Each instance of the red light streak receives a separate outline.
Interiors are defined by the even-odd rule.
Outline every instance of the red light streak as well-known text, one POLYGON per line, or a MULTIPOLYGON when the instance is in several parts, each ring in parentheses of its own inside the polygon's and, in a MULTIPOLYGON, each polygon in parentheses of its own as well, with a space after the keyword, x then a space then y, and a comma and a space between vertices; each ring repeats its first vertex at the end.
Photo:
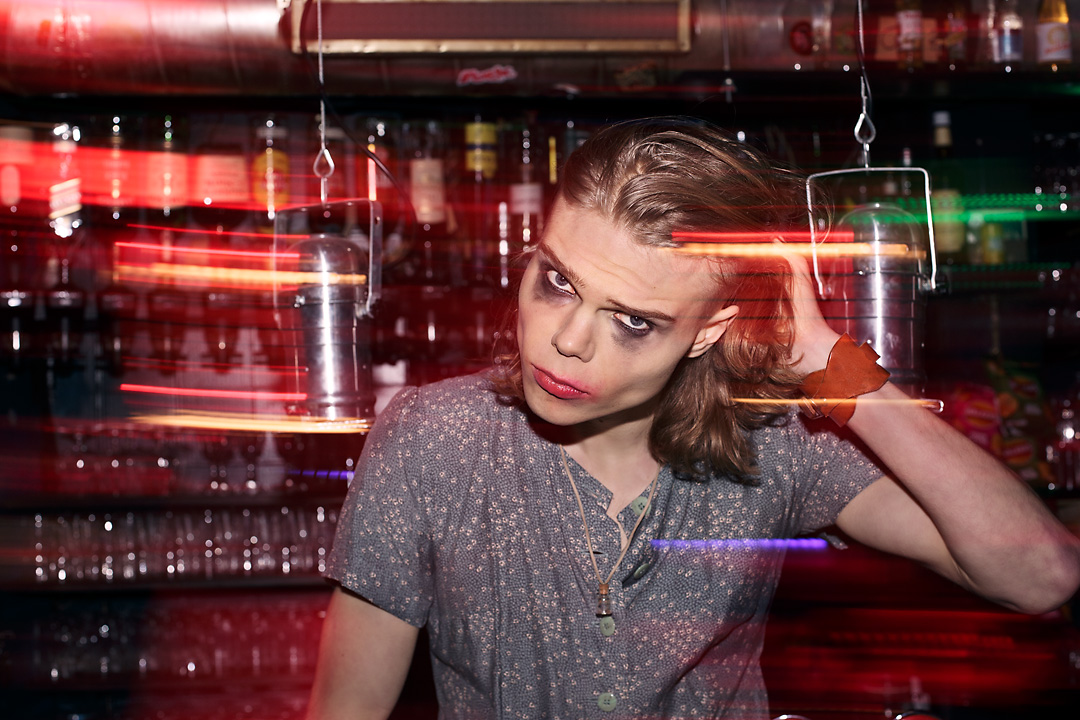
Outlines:
MULTIPOLYGON (((232 231, 219 233, 201 229, 181 228, 133 223, 126 226, 132 229, 142 229, 154 231, 169 232, 175 235, 183 234, 210 235, 217 237, 225 236, 230 237, 243 237, 254 238, 268 241, 274 239, 270 234, 259 232, 238 232, 232 231)), ((307 239, 308 235, 295 234, 291 235, 279 235, 278 238, 287 239, 307 239)), ((196 252, 209 252, 205 249, 191 248, 185 248, 189 251, 196 252)), ((244 255, 246 251, 218 251, 244 255)), ((268 256, 274 253, 264 252, 262 254, 268 256)), ((287 253, 278 253, 279 257, 287 253)), ((253 256, 259 253, 251 252, 253 256)), ((179 248, 171 248, 175 251, 179 248)))
POLYGON ((307 399, 306 393, 287 393, 263 391, 242 391, 169 387, 123 383, 120 387, 121 391, 189 397, 254 400, 303 401, 307 399))

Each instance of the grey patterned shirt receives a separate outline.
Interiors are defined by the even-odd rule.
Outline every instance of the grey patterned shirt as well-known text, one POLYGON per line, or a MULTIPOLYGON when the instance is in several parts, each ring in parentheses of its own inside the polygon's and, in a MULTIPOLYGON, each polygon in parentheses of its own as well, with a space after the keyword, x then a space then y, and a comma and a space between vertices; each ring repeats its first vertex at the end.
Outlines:
POLYGON ((629 533, 641 511, 647 513, 611 583, 613 616, 602 620, 595 616, 597 578, 588 554, 580 513, 560 459, 559 446, 539 436, 521 410, 500 405, 481 375, 401 391, 375 423, 345 502, 326 575, 410 624, 427 627, 441 718, 763 718, 769 712, 759 664, 767 610, 777 583, 787 539, 831 524, 844 505, 882 472, 833 432, 810 432, 799 419, 755 432, 753 438, 762 475, 756 487, 718 477, 706 482, 675 479, 668 468, 662 469, 651 508, 642 496, 621 512, 618 524, 605 514, 612 494, 571 459, 570 467, 582 496, 599 568, 605 576, 620 553, 620 525, 629 533))

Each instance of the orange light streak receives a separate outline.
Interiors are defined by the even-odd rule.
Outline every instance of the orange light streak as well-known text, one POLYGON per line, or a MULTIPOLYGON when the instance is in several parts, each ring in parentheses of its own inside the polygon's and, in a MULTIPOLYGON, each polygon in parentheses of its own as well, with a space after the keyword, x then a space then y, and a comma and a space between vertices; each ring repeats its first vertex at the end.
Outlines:
POLYGON ((217 286, 238 287, 259 287, 268 288, 285 285, 367 285, 366 274, 346 274, 233 268, 179 264, 155 263, 146 266, 125 263, 117 266, 120 276, 128 280, 153 282, 165 279, 217 286))
POLYGON ((369 431, 373 422, 367 418, 353 418, 334 420, 317 419, 303 416, 265 416, 219 413, 181 413, 172 415, 139 415, 132 418, 134 422, 141 424, 179 428, 224 431, 232 430, 241 431, 285 433, 292 434, 334 434, 365 433, 369 431))
POLYGON ((302 401, 307 399, 307 393, 288 393, 264 391, 244 391, 188 388, 182 388, 123 383, 119 386, 121 391, 188 397, 251 400, 302 401))
MULTIPOLYGON (((797 243, 809 243, 814 239, 809 231, 774 232, 754 231, 672 231, 672 237, 677 241, 687 242, 748 243, 769 244, 779 239, 786 244, 797 243)), ((837 228, 830 231, 826 237, 830 242, 854 242, 854 230, 842 228, 837 228)))
POLYGON ((921 258, 925 256, 925 252, 913 250, 903 243, 884 243, 876 244, 847 242, 836 244, 819 244, 814 247, 808 244, 796 243, 760 243, 742 242, 730 243, 710 242, 704 243, 686 242, 673 249, 680 253, 697 255, 739 257, 775 257, 792 254, 811 258, 815 253, 819 257, 840 258, 884 256, 898 258, 902 257, 921 258))
MULTIPOLYGON (((828 398, 819 398, 829 403, 846 404, 855 404, 856 402, 864 404, 903 405, 914 405, 923 407, 936 413, 943 412, 944 404, 942 400, 927 398, 882 399, 870 398, 864 395, 857 398, 844 398, 840 399, 828 398)), ((802 403, 804 399, 777 399, 755 398, 733 398, 734 402, 748 404, 784 406, 798 405, 802 403)))
MULTIPOLYGON (((280 258, 287 259, 296 259, 300 257, 299 253, 285 252, 277 253, 266 251, 253 251, 201 248, 195 248, 183 246, 164 246, 152 243, 146 243, 126 241, 118 241, 114 243, 117 247, 149 251, 163 254, 172 253, 181 254, 185 253, 215 256, 222 256, 264 259, 280 258)), ((150 226, 138 226, 134 225, 130 227, 153 229, 166 229, 150 226)), ((258 237, 266 237, 264 234, 258 237)), ((184 232, 195 232, 185 230, 184 232)))

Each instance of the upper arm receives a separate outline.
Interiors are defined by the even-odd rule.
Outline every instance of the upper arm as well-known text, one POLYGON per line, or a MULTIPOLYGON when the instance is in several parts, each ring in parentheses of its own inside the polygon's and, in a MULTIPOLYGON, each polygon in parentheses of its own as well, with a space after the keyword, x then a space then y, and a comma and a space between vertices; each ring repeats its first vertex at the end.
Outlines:
POLYGON ((962 574, 954 561, 940 533, 929 516, 912 496, 898 482, 887 476, 875 481, 860 492, 839 513, 835 524, 845 533, 864 545, 914 560, 957 582, 963 582, 962 574))
POLYGON ((307 716, 308 720, 365 719, 386 718, 394 708, 411 664, 419 629, 358 596, 337 588, 331 596, 322 633, 317 669, 307 716))

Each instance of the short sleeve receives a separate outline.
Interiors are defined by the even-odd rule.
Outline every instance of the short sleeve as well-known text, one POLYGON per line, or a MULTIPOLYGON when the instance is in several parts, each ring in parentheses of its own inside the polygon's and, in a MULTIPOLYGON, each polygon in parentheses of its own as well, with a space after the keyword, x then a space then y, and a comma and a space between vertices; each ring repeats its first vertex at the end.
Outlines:
POLYGON ((791 420, 791 425, 797 430, 801 470, 795 492, 796 509, 795 514, 796 534, 813 533, 834 523, 841 510, 860 492, 885 474, 853 435, 823 422, 809 423, 800 417, 791 420))
POLYGON ((422 461, 419 448, 418 393, 417 388, 405 388, 393 399, 376 421, 368 437, 343 504, 325 576, 384 610, 417 627, 425 625, 432 598, 432 574, 430 544, 421 501, 422 461))

